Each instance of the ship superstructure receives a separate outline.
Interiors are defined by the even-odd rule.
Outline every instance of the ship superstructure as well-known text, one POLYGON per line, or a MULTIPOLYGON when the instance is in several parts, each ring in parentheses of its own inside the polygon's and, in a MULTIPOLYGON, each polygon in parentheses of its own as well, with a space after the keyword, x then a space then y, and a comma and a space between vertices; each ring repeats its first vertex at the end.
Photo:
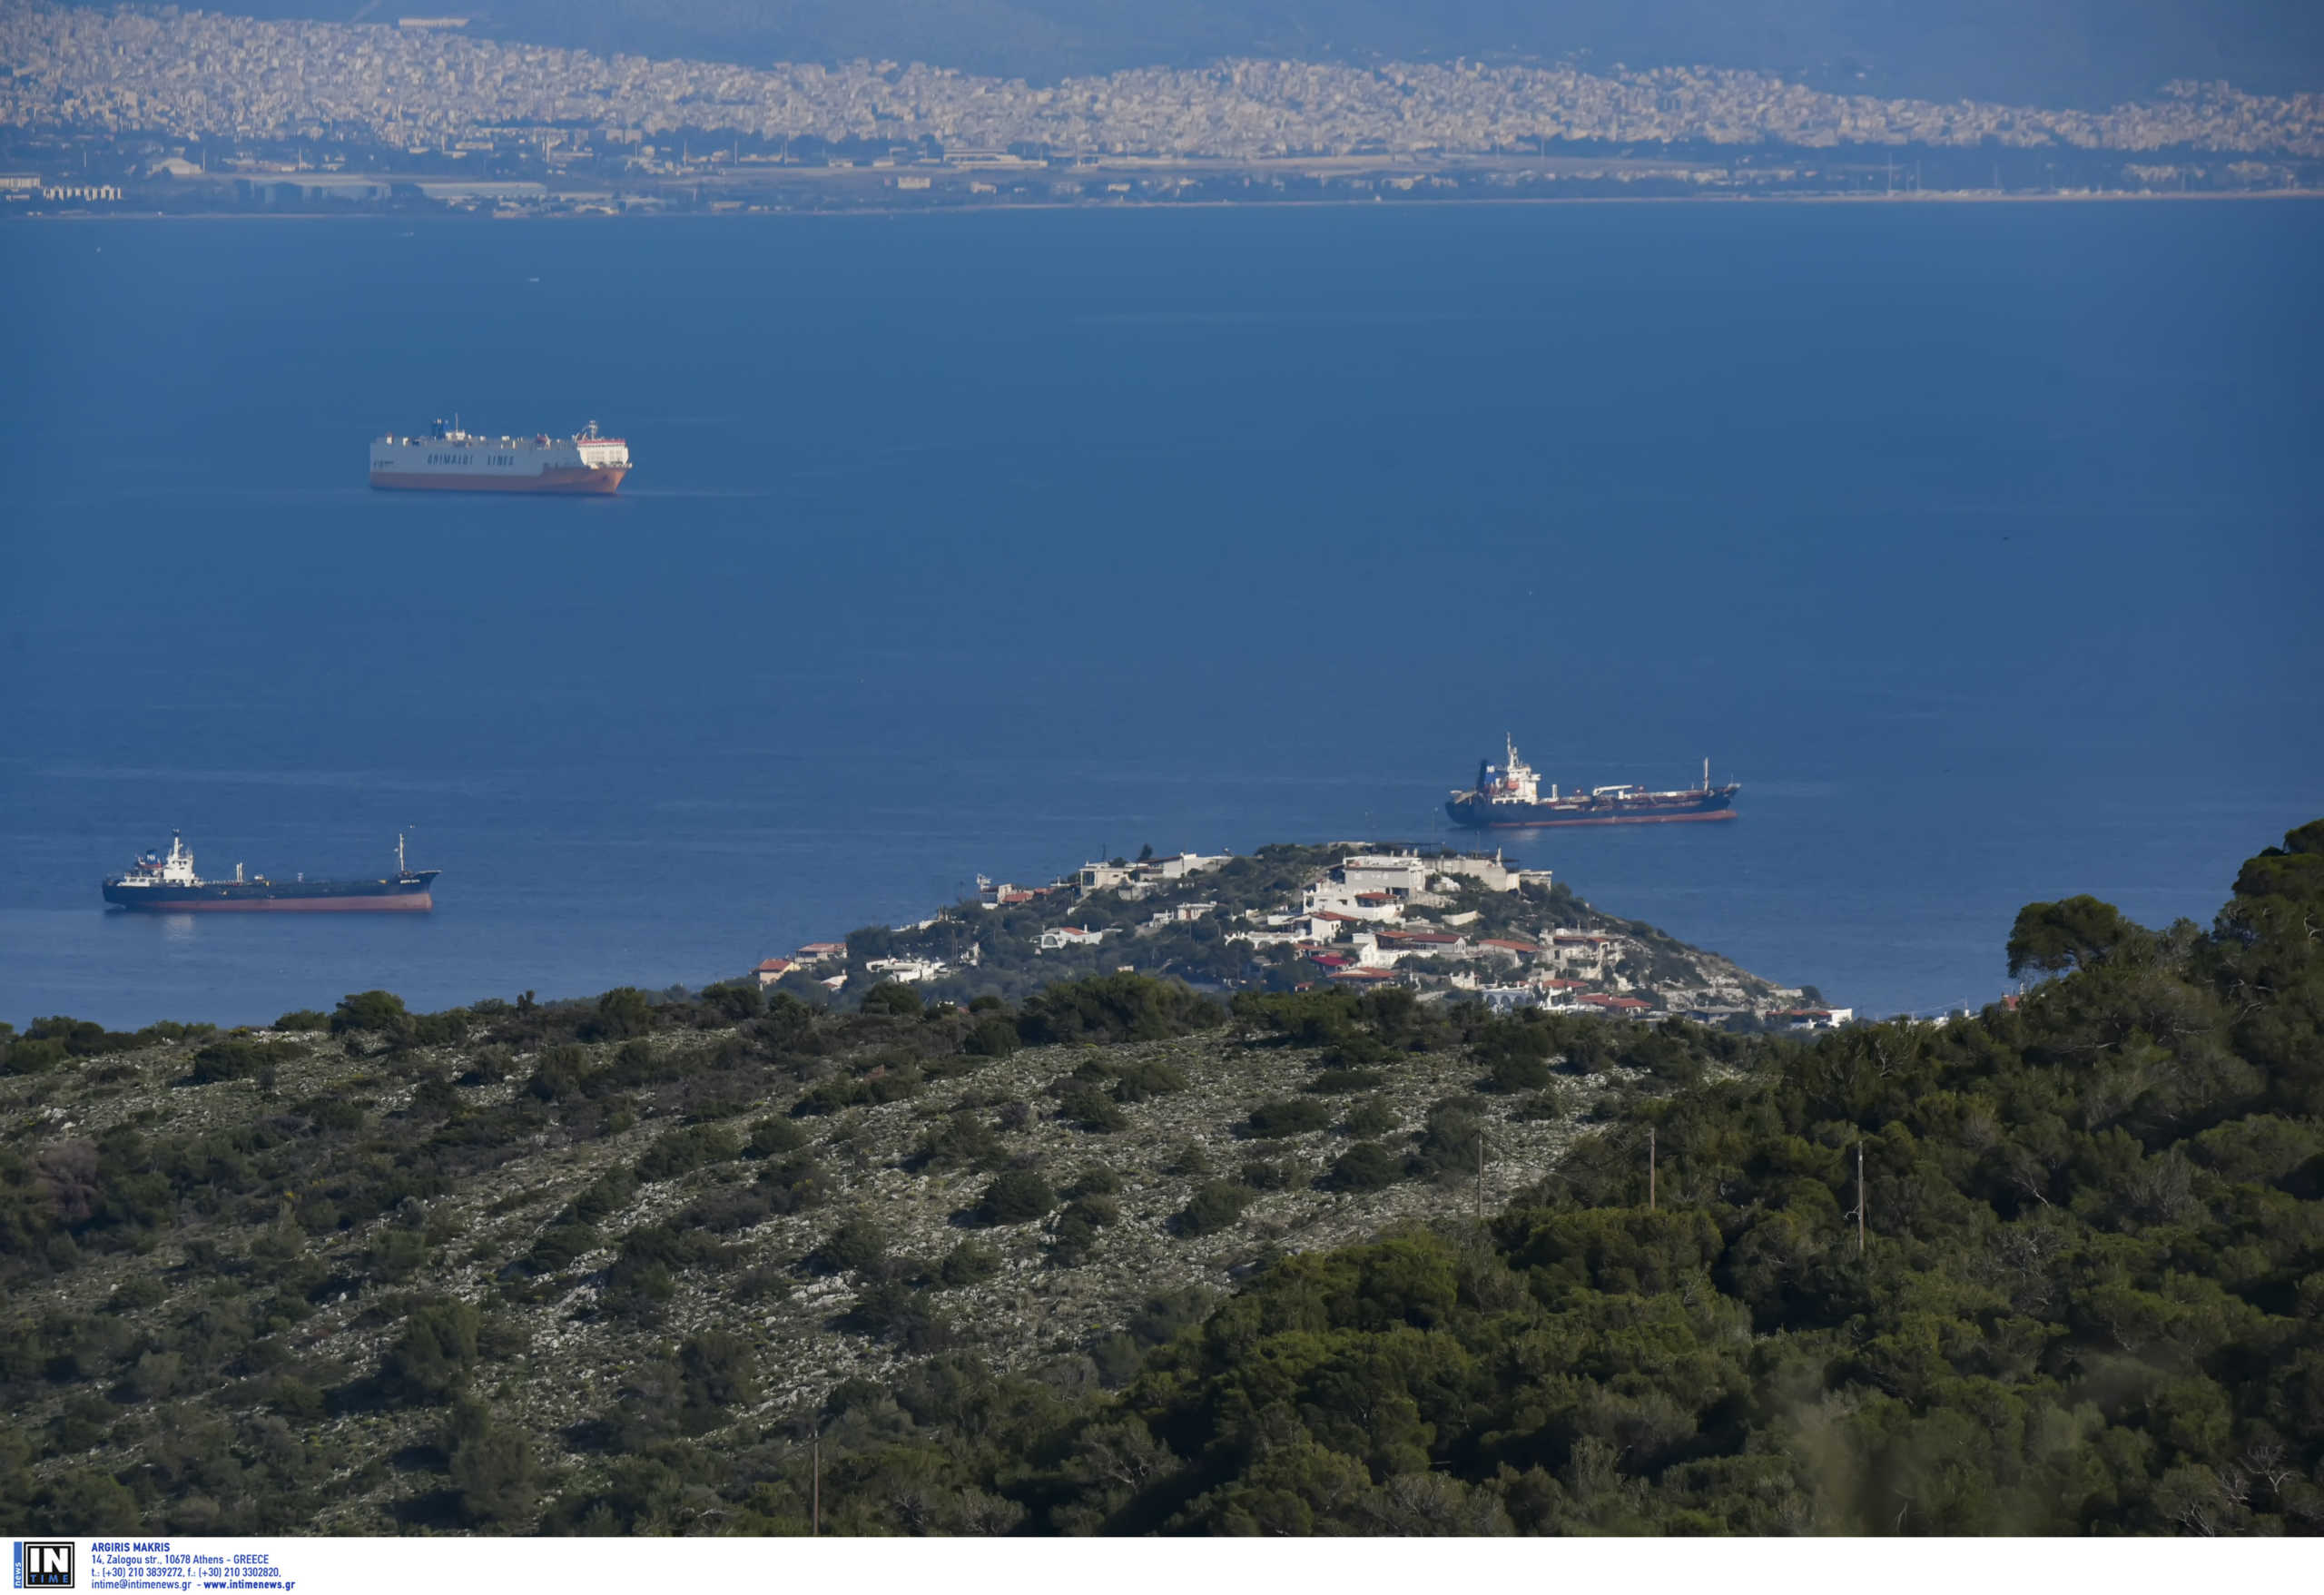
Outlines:
POLYGON ((632 466, 625 439, 601 436, 594 420, 570 438, 557 438, 542 433, 520 438, 472 435, 438 418, 426 434, 414 437, 384 436, 372 441, 369 455, 369 483, 375 488, 609 495, 616 490, 632 466))
POLYGON ((1505 761, 1501 766, 1482 761, 1474 788, 1452 793, 1445 806, 1455 823, 1473 828, 1524 828, 1571 825, 1726 820, 1735 817, 1733 801, 1740 783, 1711 784, 1709 760, 1705 759, 1700 787, 1671 791, 1651 791, 1629 783, 1592 787, 1562 793, 1555 783, 1542 797, 1540 774, 1521 760, 1512 738, 1505 742, 1505 761))
POLYGON ((135 911, 366 911, 425 912, 433 909, 431 884, 441 871, 409 870, 405 855, 405 838, 399 833, 397 840, 398 870, 393 875, 368 881, 307 881, 301 876, 288 883, 271 881, 262 876, 247 877, 239 863, 231 881, 204 881, 195 871, 193 855, 175 832, 166 856, 149 852, 140 856, 123 874, 103 881, 103 896, 107 903, 135 911))

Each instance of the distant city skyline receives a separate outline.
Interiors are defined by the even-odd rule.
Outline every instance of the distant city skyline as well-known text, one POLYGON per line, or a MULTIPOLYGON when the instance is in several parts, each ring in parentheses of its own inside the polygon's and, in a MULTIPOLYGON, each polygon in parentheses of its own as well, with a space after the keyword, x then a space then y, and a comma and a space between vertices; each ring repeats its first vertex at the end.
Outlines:
POLYGON ((0 85, 0 127, 205 138, 360 139, 419 149, 491 131, 619 128, 651 136, 690 130, 764 138, 883 139, 997 151, 1035 143, 1055 153, 1248 159, 1314 154, 1541 152, 1572 144, 1697 144, 1816 149, 1861 145, 2324 155, 2324 95, 2260 96, 2221 84, 2176 84, 2156 98, 2098 112, 1825 93, 1763 73, 1685 65, 1628 73, 1464 64, 1388 64, 1366 68, 1317 62, 1234 60, 1198 69, 1137 68, 1045 86, 895 61, 749 67, 726 63, 619 56, 467 36, 448 29, 252 19, 216 14, 25 6, 0 13, 0 54, 15 70, 0 85))
POLYGON ((2225 80, 2257 94, 2324 91, 2324 11, 2267 0, 2142 0, 2132 6, 2073 0, 1911 0, 1873 5, 1854 0, 496 0, 490 7, 389 5, 379 0, 235 0, 216 9, 278 19, 393 23, 400 15, 466 14, 471 34, 599 52, 743 64, 895 58, 1046 84, 1135 68, 1201 66, 1223 59, 1296 60, 1364 66, 1402 61, 1581 67, 1595 72, 1683 64, 1764 72, 1814 88, 1885 97, 1986 101, 2094 111, 2151 96, 2173 79, 2225 80))

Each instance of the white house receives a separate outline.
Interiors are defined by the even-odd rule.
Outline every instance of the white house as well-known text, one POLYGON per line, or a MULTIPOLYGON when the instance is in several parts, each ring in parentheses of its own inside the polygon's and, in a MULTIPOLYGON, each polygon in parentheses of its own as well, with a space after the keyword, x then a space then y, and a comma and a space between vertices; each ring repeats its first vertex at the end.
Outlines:
POLYGON ((1428 862, 1412 855, 1374 854, 1350 856, 1334 873, 1336 879, 1354 892, 1379 891, 1403 895, 1426 891, 1430 871, 1428 862))

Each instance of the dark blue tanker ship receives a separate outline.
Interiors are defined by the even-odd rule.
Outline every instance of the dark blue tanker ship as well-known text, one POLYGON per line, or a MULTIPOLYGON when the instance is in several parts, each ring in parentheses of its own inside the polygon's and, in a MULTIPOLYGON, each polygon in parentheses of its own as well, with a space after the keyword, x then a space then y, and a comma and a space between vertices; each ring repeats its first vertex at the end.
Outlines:
POLYGON ((440 871, 410 871, 405 864, 403 836, 397 837, 398 871, 391 876, 365 881, 271 881, 261 876, 245 880, 239 865, 232 881, 203 881, 196 875, 191 852, 175 834, 167 857, 146 852, 123 875, 103 881, 103 896, 108 903, 134 911, 161 912, 231 911, 425 912, 433 910, 431 884, 440 871))
POLYGON ((1541 795, 1539 774, 1521 760, 1512 740, 1506 745, 1506 762, 1499 767, 1482 762, 1474 788, 1452 793, 1445 809, 1454 823, 1472 828, 1536 828, 1569 825, 1663 822, 1728 820, 1735 817, 1734 799, 1740 783, 1712 786, 1706 759, 1702 785, 1692 789, 1654 792, 1626 783, 1561 794, 1553 783, 1546 799, 1541 795))

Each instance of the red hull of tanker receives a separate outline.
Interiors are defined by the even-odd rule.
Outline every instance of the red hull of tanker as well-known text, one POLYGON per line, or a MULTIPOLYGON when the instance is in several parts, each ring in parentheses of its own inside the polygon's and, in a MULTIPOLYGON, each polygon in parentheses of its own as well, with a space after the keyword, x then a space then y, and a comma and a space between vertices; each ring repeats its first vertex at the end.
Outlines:
POLYGON ((609 495, 616 491, 627 472, 626 468, 591 468, 583 469, 547 470, 532 477, 493 477, 481 474, 371 472, 369 485, 378 489, 609 495))
POLYGON ((428 893, 361 898, 253 898, 236 900, 201 900, 120 905, 133 912, 148 913, 214 912, 431 912, 433 898, 428 893))
POLYGON ((1738 812, 1729 808, 1710 812, 1663 814, 1626 814, 1568 819, 1463 822, 1477 829, 1521 829, 1529 830, 1564 826, 1713 822, 1733 820, 1738 812))

